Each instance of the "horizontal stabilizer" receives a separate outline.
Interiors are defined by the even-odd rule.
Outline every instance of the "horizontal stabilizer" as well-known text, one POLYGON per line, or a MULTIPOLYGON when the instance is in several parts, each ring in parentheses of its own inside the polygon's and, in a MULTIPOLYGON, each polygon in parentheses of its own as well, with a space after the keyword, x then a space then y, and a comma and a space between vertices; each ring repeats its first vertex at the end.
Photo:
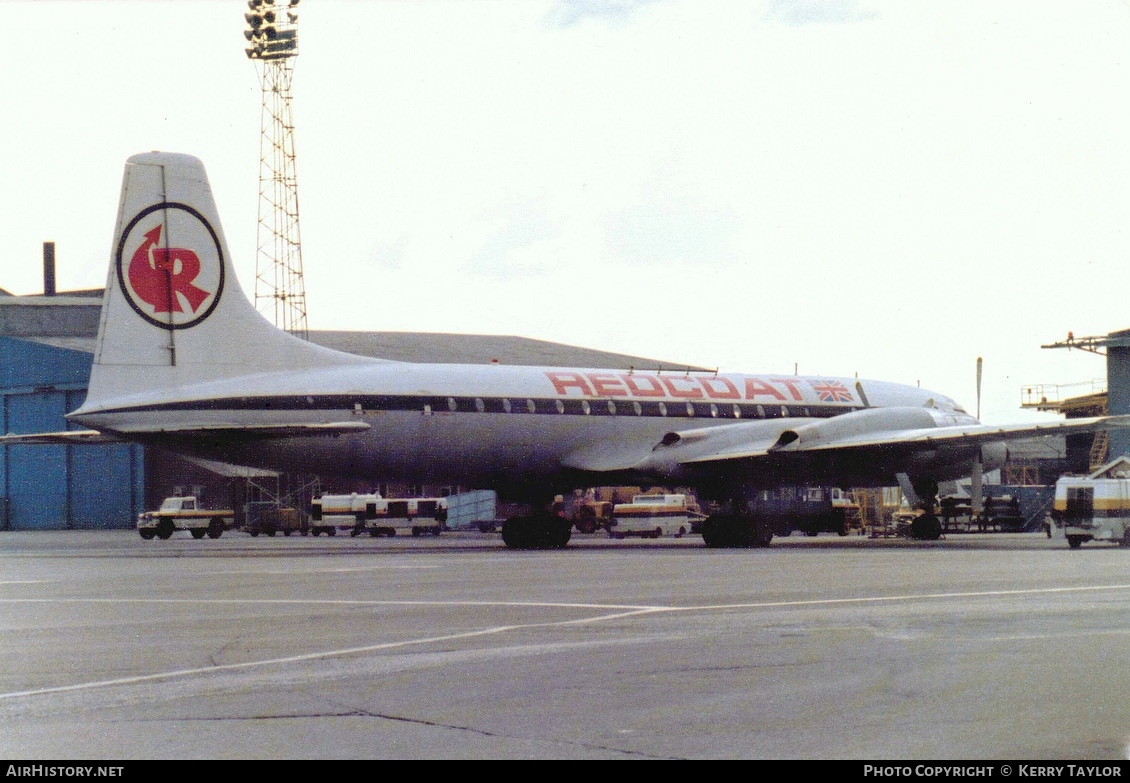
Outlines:
POLYGON ((108 434, 95 430, 71 430, 47 433, 19 434, 8 434, 0 437, 0 445, 71 445, 75 444, 92 445, 123 443, 128 442, 119 436, 108 434))

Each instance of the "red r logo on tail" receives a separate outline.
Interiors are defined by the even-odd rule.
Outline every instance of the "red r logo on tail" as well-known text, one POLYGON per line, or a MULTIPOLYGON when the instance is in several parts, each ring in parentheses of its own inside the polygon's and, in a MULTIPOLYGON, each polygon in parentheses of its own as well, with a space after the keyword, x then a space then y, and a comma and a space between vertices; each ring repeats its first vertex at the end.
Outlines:
POLYGON ((154 308, 153 313, 183 312, 180 299, 182 295, 194 314, 211 293, 192 284, 200 272, 200 260, 196 253, 186 248, 158 248, 163 225, 159 224, 144 235, 144 241, 133 255, 128 270, 129 283, 140 299, 154 308))
POLYGON ((211 314, 219 303, 225 280, 225 261, 219 237, 203 215, 184 203, 164 202, 149 206, 134 217, 123 230, 118 242, 116 264, 119 286, 125 298, 136 313, 152 325, 169 330, 185 329, 199 324, 211 314), (161 246, 175 241, 176 247, 161 246))

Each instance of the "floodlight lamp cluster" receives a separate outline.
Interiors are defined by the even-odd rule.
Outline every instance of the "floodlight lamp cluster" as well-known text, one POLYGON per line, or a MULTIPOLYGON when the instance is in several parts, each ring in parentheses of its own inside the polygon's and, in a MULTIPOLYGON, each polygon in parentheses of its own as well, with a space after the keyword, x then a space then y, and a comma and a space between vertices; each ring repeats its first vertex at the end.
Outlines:
POLYGON ((248 0, 249 13, 244 14, 248 27, 244 32, 244 37, 251 43, 245 50, 248 58, 254 60, 278 60, 297 55, 297 24, 298 16, 296 10, 300 0, 286 0, 282 2, 275 0, 248 0))

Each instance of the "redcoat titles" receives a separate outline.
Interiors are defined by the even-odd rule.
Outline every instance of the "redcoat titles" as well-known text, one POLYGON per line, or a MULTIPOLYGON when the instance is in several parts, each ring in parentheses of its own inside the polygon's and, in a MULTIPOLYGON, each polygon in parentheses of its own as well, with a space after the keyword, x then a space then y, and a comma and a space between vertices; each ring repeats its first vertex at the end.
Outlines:
POLYGON ((842 382, 831 380, 815 380, 792 377, 763 378, 748 376, 731 377, 716 375, 669 375, 633 372, 624 373, 607 372, 547 371, 546 375, 560 396, 655 398, 764 401, 775 402, 803 401, 802 387, 811 387, 821 401, 854 403, 856 397, 842 382))

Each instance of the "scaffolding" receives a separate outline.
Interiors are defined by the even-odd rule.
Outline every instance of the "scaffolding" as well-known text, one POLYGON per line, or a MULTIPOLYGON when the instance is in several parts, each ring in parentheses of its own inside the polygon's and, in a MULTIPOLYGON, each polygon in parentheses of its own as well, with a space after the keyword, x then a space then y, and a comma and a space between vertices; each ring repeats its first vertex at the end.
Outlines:
POLYGON ((280 328, 303 339, 308 337, 304 284, 302 268, 292 97, 293 58, 297 56, 297 0, 249 0, 244 35, 251 45, 245 49, 248 58, 257 63, 262 92, 258 218, 255 291, 255 307, 280 328))

